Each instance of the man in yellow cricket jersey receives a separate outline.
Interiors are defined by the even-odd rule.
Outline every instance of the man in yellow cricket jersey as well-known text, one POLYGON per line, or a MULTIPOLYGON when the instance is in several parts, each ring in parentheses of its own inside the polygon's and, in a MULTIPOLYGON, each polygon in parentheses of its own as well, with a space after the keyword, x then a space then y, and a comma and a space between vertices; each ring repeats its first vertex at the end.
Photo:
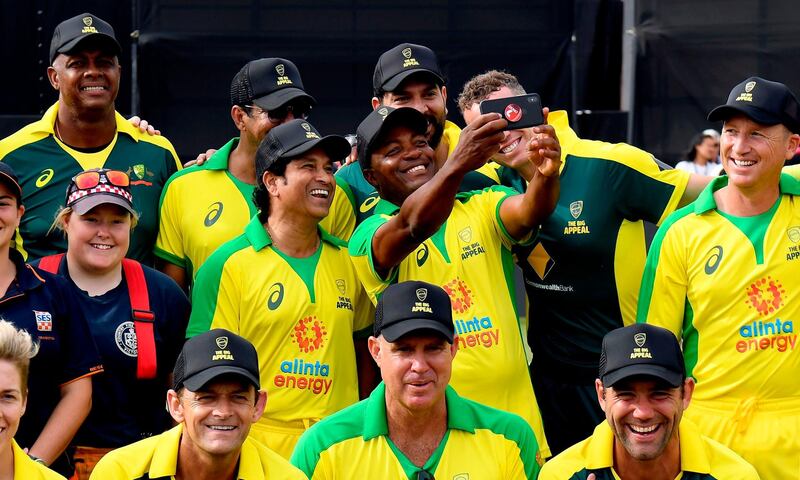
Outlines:
POLYGON ((629 480, 758 480, 759 476, 753 467, 728 448, 705 436, 694 423, 681 417, 691 402, 695 385, 693 379, 686 377, 681 349, 677 339, 666 329, 644 324, 637 324, 612 330, 602 340, 599 378, 595 380, 596 398, 605 414, 605 420, 597 426, 590 437, 551 459, 541 470, 540 480, 610 480, 619 478, 629 480))
POLYGON ((515 413, 527 420, 534 430, 543 456, 549 455, 527 365, 514 297, 512 245, 530 242, 533 230, 551 211, 558 196, 559 145, 549 125, 536 127, 536 136, 523 148, 530 149, 530 161, 538 168, 524 195, 517 195, 514 190, 500 186, 473 192, 457 193, 464 175, 481 165, 498 150, 506 123, 497 113, 479 116, 462 131, 458 146, 443 166, 438 169, 426 135, 427 123, 423 115, 411 108, 379 107, 359 125, 359 162, 367 179, 376 187, 382 200, 375 207, 376 214, 366 220, 356 229, 349 246, 360 279, 374 303, 390 283, 417 278, 442 286, 451 297, 459 356, 454 365, 453 385, 461 394, 490 406, 515 413))
POLYGON ((270 401, 260 421, 253 428, 252 435, 285 457, 289 457, 300 434, 318 420, 358 401, 358 386, 353 334, 371 325, 372 307, 358 279, 344 243, 319 227, 319 223, 328 213, 335 187, 332 171, 332 159, 346 156, 351 147, 344 137, 333 135, 324 137, 307 121, 297 119, 272 129, 261 143, 256 155, 258 187, 254 198, 260 213, 249 222, 243 234, 226 243, 210 256, 198 273, 193 294, 193 309, 187 332, 188 338, 211 328, 227 328, 255 343, 260 355, 260 369, 270 401))
POLYGON ((369 338, 370 353, 380 368, 383 381, 368 398, 320 422, 302 436, 290 461, 313 480, 353 479, 358 478, 381 479, 535 479, 538 473, 536 440, 528 424, 516 415, 491 408, 460 396, 449 383, 453 360, 458 350, 450 299, 441 287, 421 281, 409 281, 389 286, 378 303, 373 336, 369 338))
POLYGON ((253 197, 256 181, 255 153, 260 142, 272 128, 295 118, 306 119, 316 100, 305 92, 299 71, 292 61, 280 58, 262 58, 247 63, 233 78, 231 85, 231 119, 241 135, 227 143, 205 162, 178 172, 168 180, 161 195, 160 206, 160 224, 154 253, 160 262, 160 268, 185 289, 191 284, 197 270, 213 251, 222 244, 238 235, 256 213, 253 197))
POLYGON ((732 448, 755 466, 763 479, 797 478, 800 470, 800 397, 797 384, 800 377, 800 350, 794 325, 800 316, 797 276, 800 268, 800 181, 780 172, 786 160, 791 158, 800 141, 800 105, 792 92, 783 84, 752 76, 733 88, 726 104, 712 110, 708 120, 722 120, 721 157, 727 175, 713 180, 694 203, 668 217, 656 236, 649 253, 639 300, 637 320, 666 327, 682 340, 687 372, 697 383, 693 404, 688 413, 705 434, 732 448))
POLYGON ((258 352, 250 342, 228 330, 215 329, 188 340, 184 345, 174 368, 174 388, 167 392, 167 408, 178 426, 163 433, 115 450, 103 457, 95 467, 90 478, 100 480, 131 480, 154 479, 197 480, 256 480, 274 478, 298 480, 304 478, 302 473, 277 454, 248 436, 252 424, 257 421, 265 407, 267 396, 260 388, 258 352))

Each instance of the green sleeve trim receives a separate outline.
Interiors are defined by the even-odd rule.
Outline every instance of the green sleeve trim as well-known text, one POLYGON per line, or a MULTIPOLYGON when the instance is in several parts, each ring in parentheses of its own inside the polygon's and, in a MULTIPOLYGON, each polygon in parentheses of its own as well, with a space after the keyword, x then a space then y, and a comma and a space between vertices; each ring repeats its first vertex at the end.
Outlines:
POLYGON ((693 377, 693 371, 697 363, 698 357, 698 351, 699 335, 697 330, 694 325, 693 321, 694 313, 692 307, 687 297, 685 304, 682 338, 683 342, 682 344, 684 357, 685 368, 687 377, 693 377))
POLYGON ((375 269, 372 248, 372 240, 378 228, 387 222, 389 217, 382 215, 373 215, 368 218, 357 227, 348 244, 349 252, 352 257, 367 256, 371 274, 377 280, 382 283, 391 283, 397 276, 399 271, 398 267, 392 268, 385 279, 380 276, 375 269))
POLYGON ((338 176, 334 176, 336 184, 345 194, 354 212, 356 212, 357 208, 355 196, 350 186, 344 178, 338 176))
POLYGON ((198 271, 192 292, 192 310, 186 332, 186 338, 190 338, 206 331, 210 330, 216 310, 221 278, 227 261, 233 255, 240 250, 251 247, 245 235, 240 236, 220 246, 203 264, 198 271))
POLYGON ((637 307, 636 323, 646 323, 652 298, 655 279, 664 238, 671 227, 684 217, 694 213, 694 204, 690 204, 676 211, 667 218, 658 230, 653 240, 647 257, 642 279, 637 307))
POLYGON ((185 269, 186 267, 186 259, 179 257, 156 246, 155 246, 153 252, 155 256, 170 263, 185 269))
POLYGON ((316 269, 320 258, 324 242, 320 241, 318 248, 310 257, 300 258, 290 256, 281 251, 273 245, 272 248, 292 269, 301 279, 307 288, 310 298, 311 303, 316 303, 315 294, 314 281, 316 269))

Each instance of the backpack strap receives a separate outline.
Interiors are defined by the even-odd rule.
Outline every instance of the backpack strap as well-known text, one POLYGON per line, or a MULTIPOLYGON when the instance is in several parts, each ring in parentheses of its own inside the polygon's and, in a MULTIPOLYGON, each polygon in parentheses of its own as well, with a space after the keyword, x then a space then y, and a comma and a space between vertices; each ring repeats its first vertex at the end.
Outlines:
POLYGON ((41 258, 39 264, 39 268, 44 271, 54 274, 57 274, 61 262, 64 256, 64 253, 60 253, 41 258))
POLYGON ((128 288, 137 343, 137 379, 151 379, 156 377, 157 368, 156 351, 154 332, 154 312, 150 311, 148 290, 146 284, 142 265, 134 260, 123 258, 122 264, 128 288))

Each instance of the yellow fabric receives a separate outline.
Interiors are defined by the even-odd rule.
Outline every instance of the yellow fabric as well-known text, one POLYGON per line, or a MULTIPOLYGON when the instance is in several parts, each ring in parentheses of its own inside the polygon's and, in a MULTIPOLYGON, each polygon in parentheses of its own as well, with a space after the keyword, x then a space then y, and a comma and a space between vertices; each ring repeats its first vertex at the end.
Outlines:
MULTIPOLYGON (((694 473, 691 478, 726 480, 758 480, 759 476, 753 467, 730 449, 700 433, 705 430, 700 429, 690 420, 684 417, 679 426, 679 435, 681 462, 681 471, 676 480, 690 472, 694 473)), ((597 471, 598 476, 608 472, 616 479, 621 478, 613 468, 614 463, 613 452, 615 437, 608 423, 604 421, 596 427, 591 437, 569 448, 546 463, 540 472, 539 480, 586 479, 591 470, 597 471)), ((793 477, 763 477, 764 479, 773 478, 795 478, 793 477)), ((685 413, 693 409, 693 403, 685 413)))
POLYGON ((320 221, 320 226, 334 236, 345 240, 349 239, 355 229, 356 219, 351 202, 344 190, 337 184, 335 190, 333 199, 327 216, 320 221))
POLYGON ((300 437, 306 429, 304 428, 295 428, 262 422, 258 422, 251 427, 250 436, 263 444, 287 460, 289 460, 300 437))
POLYGON ((155 247, 156 256, 182 267, 195 277, 199 268, 218 247, 240 234, 256 212, 251 198, 246 198, 246 193, 238 188, 229 171, 214 169, 192 168, 174 174, 165 187, 161 195, 159 229, 155 247))
POLYGON ((321 243, 321 254, 314 270, 313 289, 306 285, 300 275, 273 247, 258 219, 254 218, 248 226, 245 234, 225 244, 210 257, 198 274, 193 296, 193 310, 186 336, 192 336, 214 328, 225 328, 243 336, 255 345, 259 353, 261 385, 268 395, 267 406, 261 421, 266 426, 286 421, 288 427, 298 422, 318 420, 358 401, 358 388, 353 333, 370 326, 374 320, 374 309, 366 296, 353 268, 346 248, 325 234, 321 243))
MULTIPOLYGON (((172 477, 176 474, 178 451, 183 431, 183 423, 166 432, 115 450, 104 456, 96 466, 90 478, 94 480, 136 480, 147 474, 149 478, 172 477)), ((242 480, 293 479, 300 480, 305 479, 305 475, 277 454, 258 442, 249 437, 242 444, 239 460, 237 479, 242 480)))
POLYGON ((19 446, 12 438, 11 447, 13 452, 14 470, 14 480, 65 480, 65 477, 51 470, 45 466, 32 460, 19 446))
POLYGON ((716 440, 732 449, 755 467, 762 479, 800 479, 800 402, 796 399, 784 401, 764 401, 751 397, 743 400, 722 401, 692 402, 691 407, 685 412, 685 416, 694 421, 705 435, 716 440))
POLYGON ((372 265, 371 248, 374 232, 391 217, 384 215, 374 216, 357 228, 350 242, 351 254, 360 278, 374 303, 392 281, 423 280, 443 287, 451 297, 458 349, 453 365, 451 384, 461 395, 487 405, 520 415, 532 427, 544 459, 549 456, 540 414, 529 376, 523 338, 514 304, 513 260, 510 251, 513 242, 506 232, 498 216, 499 206, 512 191, 503 187, 494 187, 472 195, 460 194, 450 216, 438 232, 424 242, 391 273, 389 281, 379 278, 372 265))

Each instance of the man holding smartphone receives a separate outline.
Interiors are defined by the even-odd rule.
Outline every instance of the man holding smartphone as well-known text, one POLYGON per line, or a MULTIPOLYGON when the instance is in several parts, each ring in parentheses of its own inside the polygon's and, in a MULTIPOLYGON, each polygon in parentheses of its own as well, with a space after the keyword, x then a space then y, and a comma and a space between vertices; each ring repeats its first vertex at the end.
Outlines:
MULTIPOLYGON (((687 189, 689 173, 669 169, 646 152, 625 144, 611 144, 580 139, 569 126, 566 111, 553 111, 548 116, 548 122, 555 130, 561 145, 561 193, 554 211, 542 224, 535 243, 517 257, 523 270, 530 304, 527 339, 533 353, 531 372, 551 450, 554 455, 588 436, 605 417, 597 404, 594 383, 602 338, 609 331, 635 321, 637 293, 646 255, 643 220, 658 224, 681 203, 690 199, 687 189)), ((526 92, 514 76, 504 72, 490 71, 468 80, 459 98, 459 106, 467 123, 479 117, 481 101, 522 95, 526 92)), ((493 157, 496 162, 513 166, 527 161, 524 145, 537 136, 531 128, 507 131, 500 151, 493 157)))

